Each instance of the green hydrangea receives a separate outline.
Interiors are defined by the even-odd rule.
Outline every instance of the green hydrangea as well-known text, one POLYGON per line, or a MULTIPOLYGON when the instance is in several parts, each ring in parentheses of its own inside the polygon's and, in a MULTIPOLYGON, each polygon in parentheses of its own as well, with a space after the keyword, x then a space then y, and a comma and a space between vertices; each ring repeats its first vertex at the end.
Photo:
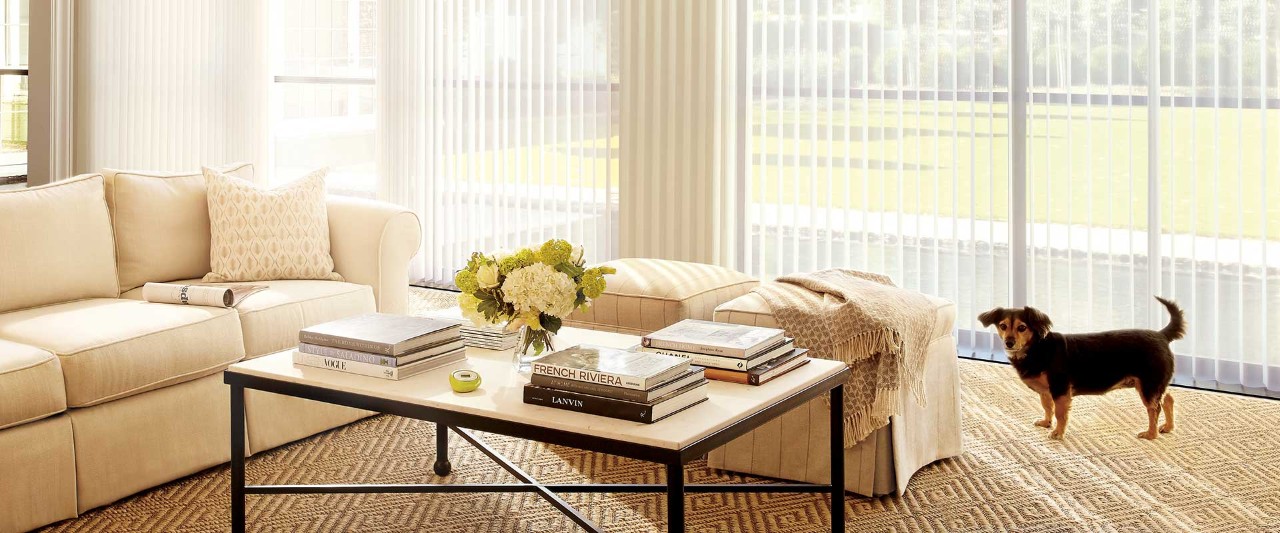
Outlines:
POLYGON ((587 269, 583 274, 580 285, 583 293, 587 298, 594 299, 600 297, 606 287, 606 281, 603 276, 617 271, 610 267, 596 267, 587 269))
POLYGON ((508 256, 499 261, 499 268, 500 274, 504 276, 515 270, 519 269, 537 262, 537 259, 533 251, 527 248, 523 248, 508 256))
POLYGON ((479 289, 479 285, 474 271, 468 270, 460 270, 455 274, 454 283, 463 293, 473 293, 479 289))
POLYGON ((570 261, 573 251, 573 245, 562 239, 551 239, 544 243, 540 248, 538 254, 538 260, 545 264, 553 266, 559 265, 570 261))

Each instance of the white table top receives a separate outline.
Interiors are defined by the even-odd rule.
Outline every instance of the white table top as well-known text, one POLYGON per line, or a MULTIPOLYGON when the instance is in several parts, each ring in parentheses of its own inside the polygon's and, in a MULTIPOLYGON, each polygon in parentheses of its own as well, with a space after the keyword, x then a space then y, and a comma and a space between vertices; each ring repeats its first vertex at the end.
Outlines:
MULTIPOLYGON (((708 383, 708 400, 653 424, 646 424, 523 403, 523 386, 529 382, 513 370, 510 351, 495 351, 469 347, 466 360, 399 381, 394 381, 355 375, 328 369, 293 365, 291 349, 231 365, 229 372, 325 388, 451 411, 675 450, 679 450, 774 404, 795 393, 841 372, 845 365, 838 362, 816 359, 761 386, 752 386, 716 381, 708 383), (455 393, 448 385, 448 375, 458 368, 470 368, 482 374, 482 384, 479 390, 469 393, 455 393)), ((554 339, 558 349, 584 343, 623 348, 638 344, 637 336, 565 327, 554 339)))

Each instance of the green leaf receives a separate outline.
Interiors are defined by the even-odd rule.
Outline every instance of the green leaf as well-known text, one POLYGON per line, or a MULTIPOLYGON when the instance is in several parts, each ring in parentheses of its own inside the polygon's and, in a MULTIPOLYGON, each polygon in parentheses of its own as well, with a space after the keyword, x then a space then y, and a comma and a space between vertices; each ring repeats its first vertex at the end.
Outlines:
POLYGON ((581 267, 568 262, 564 262, 556 265, 556 269, 571 278, 576 279, 580 278, 584 274, 584 269, 581 267))
POLYGON ((558 317, 543 313, 540 317, 540 323, 543 328, 544 329, 555 334, 562 326, 562 320, 558 317))

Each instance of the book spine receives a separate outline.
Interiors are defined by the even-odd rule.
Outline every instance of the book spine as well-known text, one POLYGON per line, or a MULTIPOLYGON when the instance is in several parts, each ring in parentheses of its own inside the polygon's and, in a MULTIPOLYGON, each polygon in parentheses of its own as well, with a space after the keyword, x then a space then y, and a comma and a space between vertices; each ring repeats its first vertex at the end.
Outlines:
POLYGON ((525 386, 524 391, 524 402, 528 404, 539 405, 573 411, 642 423, 653 423, 651 406, 607 398, 564 391, 560 391, 530 386, 525 386))
POLYGON ((359 375, 391 380, 399 379, 398 369, 394 368, 323 356, 294 351, 294 363, 299 365, 336 370, 359 375))
POLYGON ((300 343, 298 350, 305 353, 334 358, 389 367, 397 367, 397 359, 393 357, 363 352, 347 349, 316 345, 304 343, 300 343))
POLYGON ((748 360, 744 359, 703 354, 662 348, 642 347, 641 351, 689 359, 691 364, 704 367, 742 371, 748 370, 748 360))
POLYGON ((639 402, 643 403, 649 401, 647 392, 635 389, 619 388, 601 384, 585 382, 539 374, 532 374, 531 383, 536 386, 586 394, 607 397, 627 401, 639 402))
POLYGON ((742 384, 751 384, 751 377, 748 372, 736 371, 714 368, 707 368, 705 372, 705 377, 710 380, 728 382, 742 384))
POLYGON ((745 351, 740 349, 735 349, 718 346, 712 346, 698 343, 666 340, 643 337, 642 342, 644 347, 664 349, 702 354, 738 358, 746 358, 745 351))
POLYGON ((569 368, 541 363, 534 361, 532 365, 532 373, 614 387, 632 389, 644 391, 650 388, 646 379, 637 377, 604 372, 581 369, 569 368))
POLYGON ((393 355, 393 346, 381 343, 371 342, 304 331, 299 332, 299 342, 308 344, 346 349, 389 356, 393 355))

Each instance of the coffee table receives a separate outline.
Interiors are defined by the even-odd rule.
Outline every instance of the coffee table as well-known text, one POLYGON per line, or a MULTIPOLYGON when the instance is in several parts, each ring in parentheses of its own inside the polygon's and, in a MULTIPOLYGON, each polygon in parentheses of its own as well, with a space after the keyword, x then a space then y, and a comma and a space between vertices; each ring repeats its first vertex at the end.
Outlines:
MULTIPOLYGON (((685 532, 684 502, 686 493, 826 493, 830 496, 832 531, 844 531, 843 387, 850 370, 842 363, 816 359, 759 387, 712 381, 708 387, 708 400, 653 424, 643 424, 523 403, 522 386, 528 382, 511 368, 510 353, 468 347, 467 360, 400 381, 390 381, 292 364, 292 349, 234 364, 223 375, 230 388, 232 531, 243 532, 246 526, 246 496, 253 494, 534 492, 589 532, 604 531, 557 495, 564 493, 666 493, 669 532, 685 532), (448 435, 451 430, 500 465, 522 483, 506 484, 379 484, 245 485, 244 389, 259 390, 437 423, 437 454, 433 469, 439 476, 449 475, 448 435), (684 484, 683 465, 823 394, 830 394, 832 407, 830 420, 831 484, 684 484), (543 484, 498 453, 470 429, 658 463, 666 467, 666 484, 543 484), (452 392, 447 382, 448 373, 459 368, 472 368, 483 376, 480 390, 463 394, 452 392)), ((562 347, 585 343, 623 348, 635 345, 639 337, 565 327, 555 340, 562 347)))

